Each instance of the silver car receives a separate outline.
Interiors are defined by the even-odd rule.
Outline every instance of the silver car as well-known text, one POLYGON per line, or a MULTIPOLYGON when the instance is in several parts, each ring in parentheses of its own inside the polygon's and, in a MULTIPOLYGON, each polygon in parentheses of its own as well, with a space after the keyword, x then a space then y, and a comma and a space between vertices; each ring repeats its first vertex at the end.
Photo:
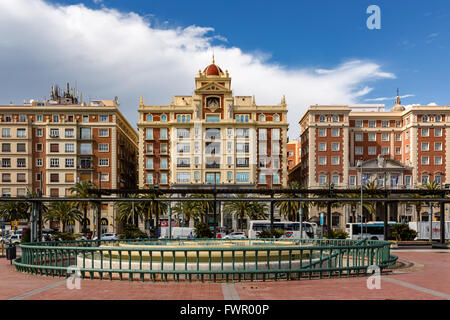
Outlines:
POLYGON ((227 235, 225 235, 223 239, 247 239, 247 238, 244 232, 233 232, 227 235))

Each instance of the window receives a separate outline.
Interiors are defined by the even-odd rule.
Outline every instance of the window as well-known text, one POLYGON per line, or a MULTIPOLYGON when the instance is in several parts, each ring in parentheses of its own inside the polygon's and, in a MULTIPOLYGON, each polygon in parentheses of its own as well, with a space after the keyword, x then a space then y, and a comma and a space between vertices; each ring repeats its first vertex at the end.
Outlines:
POLYGON ((196 171, 194 173, 194 178, 196 181, 199 180, 199 173, 200 172, 196 171))
POLYGON ((248 172, 237 172, 236 175, 236 182, 240 183, 249 182, 249 179, 250 177, 248 172))
POLYGON ((99 161, 99 166, 109 166, 109 159, 107 158, 100 158, 99 161))
POLYGON ((2 161, 2 167, 6 168, 11 167, 11 159, 9 158, 3 158, 2 161))
POLYGON ((50 131, 50 137, 53 138, 58 138, 59 136, 59 129, 51 128, 50 131))
POLYGON ((429 135, 429 129, 427 128, 422 128, 422 136, 424 137, 428 137, 429 135))
POLYGON ((435 142, 434 146, 434 150, 437 151, 442 151, 442 143, 440 142, 435 142))
POLYGON ((228 156, 227 159, 227 165, 232 165, 233 163, 232 157, 230 156, 228 156))
POLYGON ((168 167, 168 163, 167 158, 161 158, 160 161, 160 168, 163 169, 167 169, 168 167))
POLYGON ((74 166, 74 159, 72 158, 69 158, 65 159, 65 167, 68 168, 73 168, 74 166))
POLYGON ((326 151, 327 143, 319 143, 319 146, 318 151, 326 151))
POLYGON ((355 135, 355 141, 362 141, 363 139, 363 135, 362 133, 358 133, 356 134, 355 135))
POLYGON ((26 194, 26 189, 24 188, 17 188, 17 196, 25 196, 26 194))
POLYGON ((9 143, 3 143, 2 146, 2 152, 11 152, 11 144, 9 143))
POLYGON ((280 129, 272 129, 272 134, 271 139, 274 140, 279 140, 280 138, 280 129))
POLYGON ((3 188, 2 191, 2 197, 11 197, 11 189, 9 188, 3 188))
POLYGON ((266 159, 264 158, 260 158, 259 163, 259 167, 261 168, 265 168, 266 166, 266 159))
POLYGON ((146 180, 145 178, 147 184, 153 184, 153 173, 147 173, 145 176, 146 180))
POLYGON ((336 156, 332 156, 334 157, 331 157, 332 163, 332 165, 339 165, 339 163, 340 157, 336 156))
POLYGON ((89 122, 89 116, 87 115, 83 115, 82 120, 84 122, 89 122))
POLYGON ((274 173, 273 176, 273 184, 279 184, 280 182, 279 174, 278 173, 274 173))
POLYGON ((26 159, 22 158, 18 158, 17 161, 17 167, 26 167, 26 159))
POLYGON ((372 128, 376 127, 376 121, 369 121, 369 127, 372 128))
POLYGON ((167 154, 167 143, 161 143, 160 146, 160 154, 167 154))
POLYGON ((397 141, 401 141, 401 134, 396 134, 395 137, 396 142, 397 141))
POLYGON ((146 139, 152 140, 153 138, 153 129, 151 128, 147 128, 146 131, 146 139))
POLYGON ((434 131, 434 136, 437 137, 441 137, 442 135, 442 128, 435 128, 434 131))
POLYGON ((436 115, 435 118, 435 122, 441 122, 441 116, 440 115, 436 115))
POLYGON ((363 153, 363 147, 358 147, 360 146, 356 147, 355 148, 355 154, 358 155, 362 155, 363 153))
POLYGON ((42 122, 43 120, 43 116, 41 115, 36 115, 36 121, 38 122, 42 122))
POLYGON ((428 183, 429 177, 428 175, 423 175, 422 178, 422 184, 424 185, 428 183))
POLYGON ((188 143, 177 143, 177 152, 180 153, 189 153, 190 151, 190 144, 188 143))
POLYGON ((427 156, 422 156, 421 160, 421 164, 424 165, 428 165, 429 163, 429 157, 427 156))
POLYGON ((59 144, 50 144, 50 152, 59 152, 59 144))
POLYGON ((108 137, 109 135, 109 129, 99 129, 99 137, 108 137))
POLYGON ((265 154, 263 155, 267 154, 267 144, 264 142, 260 142, 259 145, 259 153, 261 154, 265 154))
POLYGON ((59 116, 57 115, 53 115, 53 119, 52 117, 53 121, 54 122, 59 122, 59 116))
POLYGON ((59 167, 59 159, 57 158, 51 158, 50 161, 50 167, 53 168, 59 167))
POLYGON ((17 129, 17 137, 22 138, 26 137, 26 129, 17 129))
POLYGON ((332 151, 339 151, 340 149, 340 143, 332 143, 332 151))
POLYGON ((36 136, 38 137, 42 137, 43 135, 43 129, 39 128, 37 128, 36 131, 36 136))
POLYGON ((368 136, 368 141, 376 141, 376 133, 369 133, 368 136))
POLYGON ((152 115, 150 114, 148 114, 146 118, 146 121, 150 121, 149 122, 153 121, 152 115))
POLYGON ((259 184, 263 184, 266 183, 266 177, 264 173, 260 173, 259 176, 259 184))
POLYGON ((2 137, 11 137, 11 129, 9 128, 2 128, 2 137))
POLYGON ((220 116, 218 115, 207 115, 206 118, 206 122, 219 122, 220 120, 220 116))
POLYGON ((371 155, 376 155, 376 147, 368 147, 368 154, 371 155))
POLYGON ((326 176, 324 175, 319 175, 319 184, 320 186, 324 186, 326 183, 326 176))
POLYGON ((239 167, 248 167, 249 165, 249 158, 236 158, 236 166, 239 167))
POLYGON ((37 160, 36 158, 36 166, 42 166, 43 164, 43 159, 42 158, 38 158, 37 160))
POLYGON ((59 197, 59 189, 57 188, 50 188, 50 196, 53 197, 59 197))
POLYGON ((396 121, 396 127, 401 127, 402 125, 401 121, 396 121))
POLYGON ((351 186, 355 186, 356 184, 356 176, 352 175, 353 176, 349 176, 349 185, 351 186))
POLYGON ((108 122, 108 116, 106 115, 100 115, 99 117, 99 121, 102 122, 108 122))
MULTIPOLYGON (((236 152, 239 153, 248 153, 249 151, 249 143, 236 143, 236 152)), ((260 143, 260 155, 263 151, 264 153, 264 150, 261 150, 261 145, 262 145, 266 147, 266 143, 260 143)))
POLYGON ((382 121, 382 127, 389 127, 389 121, 382 121))
POLYGON ((335 137, 339 137, 339 135, 340 129, 333 128, 332 131, 332 136, 335 137))
POLYGON ((409 151, 409 144, 407 144, 405 148, 405 153, 408 153, 409 151))
POLYGON ((11 174, 9 173, 3 173, 2 176, 2 182, 11 182, 11 174))
POLYGON ((381 154, 389 154, 389 147, 382 147, 381 150, 381 154))
POLYGON ((320 157, 319 158, 319 165, 326 165, 326 157, 322 157, 324 156, 320 157))
POLYGON ((265 121, 265 117, 264 114, 260 114, 259 119, 259 121, 265 121))
POLYGON ((442 177, 441 174, 435 174, 435 178, 434 180, 436 184, 441 185, 442 181, 442 177))
POLYGON ((41 173, 37 173, 36 175, 36 179, 37 181, 41 181, 41 173))
POLYGON ((73 138, 74 136, 74 134, 75 130, 73 129, 65 129, 65 137, 68 138, 73 138))
MULTIPOLYGON (((163 114, 161 117, 161 121, 164 122, 168 121, 167 120, 167 115, 163 114)), ((167 175, 166 176, 167 178, 167 175)))
POLYGON ((320 115, 319 118, 319 122, 325 122, 325 116, 324 115, 320 115))
POLYGON ((259 129, 259 140, 267 140, 267 129, 259 129))
POLYGON ((80 154, 92 154, 92 143, 80 143, 80 154))
POLYGON ((160 131, 160 139, 167 139, 167 128, 161 128, 160 131))
POLYGON ((36 151, 38 152, 42 152, 43 150, 43 144, 38 143, 37 145, 36 143, 36 151))
POLYGON ((428 122, 428 117, 425 115, 423 115, 422 118, 422 122, 428 122))
POLYGON ((326 129, 319 129, 319 137, 326 137, 326 129))
POLYGON ((277 114, 275 114, 273 118, 273 121, 278 122, 279 120, 279 115, 277 114))
POLYGON ((356 122, 355 120, 355 126, 359 128, 362 127, 362 121, 361 120, 357 120, 356 122))
POLYGON ((166 173, 161 173, 160 176, 160 183, 163 184, 167 184, 168 182, 168 174, 166 173))
POLYGON ((66 173, 65 176, 65 182, 74 182, 74 174, 72 173, 66 173))
POLYGON ((427 142, 422 142, 421 146, 421 150, 424 151, 429 151, 429 143, 427 142))
MULTIPOLYGON (((239 138, 249 138, 249 129, 247 128, 237 128, 236 131, 236 137, 239 138)), ((261 131, 260 134, 261 136, 261 131)))
POLYGON ((146 153, 149 154, 153 154, 153 143, 147 143, 146 146, 146 153))
POLYGON ((333 115, 333 122, 339 122, 339 116, 337 115, 333 115))
POLYGON ((437 165, 442 165, 442 158, 441 156, 437 156, 435 157, 434 158, 434 164, 437 165))
POLYGON ((181 183, 185 183, 190 182, 190 173, 186 172, 187 173, 183 172, 179 173, 181 172, 177 173, 177 182, 181 183))
POLYGON ((91 128, 80 128, 80 138, 83 139, 91 139, 91 128))
POLYGON ((410 175, 406 175, 405 178, 405 186, 410 186, 411 184, 411 177, 410 175))
POLYGON ((190 167, 190 158, 177 158, 177 167, 190 167))
POLYGON ((395 153, 396 155, 400 155, 401 153, 401 147, 396 147, 395 149, 395 153))
POLYGON ((24 143, 18 143, 17 146, 17 152, 26 152, 26 144, 24 143))
POLYGON ((272 155, 279 155, 280 153, 280 146, 279 142, 273 142, 272 145, 272 150, 271 148, 272 155))
POLYGON ((409 140, 409 132, 408 130, 405 134, 406 141, 407 140, 409 140))
POLYGON ((389 141, 389 134, 387 133, 382 133, 382 141, 389 141))
POLYGON ((339 175, 333 175, 332 178, 332 182, 334 185, 338 185, 339 183, 339 175))
POLYGON ((50 182, 59 182, 59 173, 51 173, 50 176, 50 182))
POLYGON ((110 151, 109 150, 109 144, 105 143, 100 143, 98 146, 99 151, 104 152, 110 151))

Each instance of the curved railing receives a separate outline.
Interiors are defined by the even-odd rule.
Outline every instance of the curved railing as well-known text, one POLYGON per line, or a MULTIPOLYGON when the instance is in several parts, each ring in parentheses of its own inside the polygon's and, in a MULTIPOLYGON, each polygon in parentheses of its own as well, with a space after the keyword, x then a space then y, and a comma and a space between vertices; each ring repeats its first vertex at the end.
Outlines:
POLYGON ((294 280, 329 277, 338 277, 358 275, 366 275, 368 266, 378 266, 381 270, 394 264, 398 258, 390 253, 390 242, 370 240, 310 239, 293 240, 287 239, 264 239, 232 240, 197 239, 193 240, 111 240, 59 241, 21 244, 22 256, 14 261, 17 271, 50 276, 69 276, 71 270, 77 270, 82 278, 116 279, 164 281, 170 280, 233 281, 261 281, 282 279, 294 280))

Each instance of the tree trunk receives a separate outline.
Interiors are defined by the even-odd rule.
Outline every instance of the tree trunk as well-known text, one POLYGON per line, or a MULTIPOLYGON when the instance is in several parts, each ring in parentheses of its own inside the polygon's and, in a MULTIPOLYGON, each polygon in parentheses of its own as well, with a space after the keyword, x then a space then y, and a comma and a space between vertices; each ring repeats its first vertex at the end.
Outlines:
POLYGON ((83 207, 83 216, 82 233, 85 234, 86 232, 86 227, 87 211, 87 207, 85 204, 83 207))

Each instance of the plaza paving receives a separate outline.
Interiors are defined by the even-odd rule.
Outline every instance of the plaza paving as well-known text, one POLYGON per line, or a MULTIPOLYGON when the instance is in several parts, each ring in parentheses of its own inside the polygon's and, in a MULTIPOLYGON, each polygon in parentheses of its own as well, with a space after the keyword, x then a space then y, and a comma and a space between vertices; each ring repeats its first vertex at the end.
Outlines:
POLYGON ((410 268, 395 270, 391 273, 382 275, 381 288, 369 290, 366 285, 367 277, 361 277, 290 281, 263 282, 221 283, 202 283, 198 282, 186 283, 170 282, 166 283, 93 280, 81 280, 81 289, 68 289, 64 278, 29 275, 15 271, 14 266, 4 258, 0 258, 0 299, 7 300, 109 300, 214 300, 263 300, 267 299, 276 300, 318 300, 339 299, 438 300, 450 300, 450 250, 396 250, 392 252, 403 261, 415 262, 410 268))

